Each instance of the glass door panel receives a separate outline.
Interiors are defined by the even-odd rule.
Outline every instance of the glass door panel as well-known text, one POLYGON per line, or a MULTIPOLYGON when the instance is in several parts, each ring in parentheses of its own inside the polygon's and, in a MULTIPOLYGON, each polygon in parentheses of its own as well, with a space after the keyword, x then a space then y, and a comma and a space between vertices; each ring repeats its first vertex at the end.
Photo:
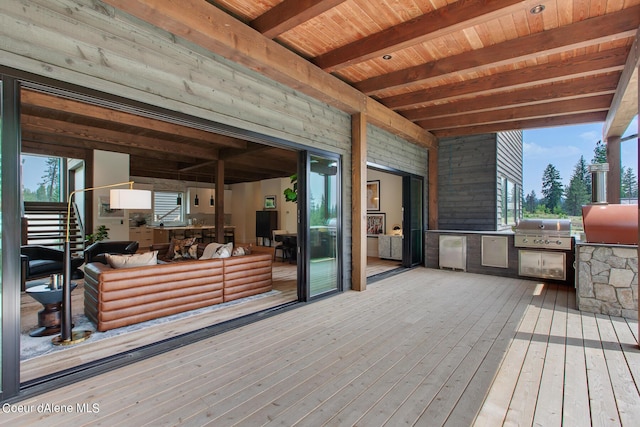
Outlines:
POLYGON ((339 289, 341 276, 340 271, 338 243, 339 229, 339 159, 310 154, 308 158, 308 189, 308 243, 307 247, 309 256, 308 273, 308 296, 312 297, 339 289))
POLYGON ((423 182, 422 178, 413 176, 405 176, 403 179, 403 205, 404 216, 403 221, 405 225, 403 264, 404 267, 411 267, 422 263, 423 259, 424 238, 423 215, 423 182))

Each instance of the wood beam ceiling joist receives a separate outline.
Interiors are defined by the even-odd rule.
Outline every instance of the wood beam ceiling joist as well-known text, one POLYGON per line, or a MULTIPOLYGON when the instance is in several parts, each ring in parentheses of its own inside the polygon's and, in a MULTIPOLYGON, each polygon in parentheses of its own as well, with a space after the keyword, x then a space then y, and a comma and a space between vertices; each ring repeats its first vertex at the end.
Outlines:
POLYGON ((450 57, 354 83, 354 87, 369 95, 374 95, 383 90, 403 88, 442 79, 453 74, 484 70, 516 61, 525 61, 544 55, 554 54, 633 36, 640 22, 640 5, 629 9, 589 19, 570 25, 514 39, 484 48, 450 57))
POLYGON ((211 160, 217 159, 217 150, 199 147, 194 145, 159 139, 106 129, 101 129, 98 135, 94 127, 24 114, 21 117, 21 125, 24 130, 40 134, 66 137, 75 140, 82 140, 99 144, 98 147, 108 143, 118 147, 123 153, 131 149, 138 149, 161 152, 172 155, 179 153, 186 156, 211 160))
POLYGON ((492 94, 465 99, 403 111, 403 116, 413 121, 463 115, 467 113, 489 111, 496 109, 503 109, 515 107, 540 104, 554 101, 574 99, 614 93, 621 73, 608 73, 595 77, 583 78, 572 80, 567 80, 511 91, 505 91, 492 94))
POLYGON ((605 73, 621 71, 628 52, 628 47, 621 47, 599 52, 591 53, 568 59, 510 71, 465 81, 439 86, 425 90, 411 92, 382 99, 381 102, 388 107, 399 110, 422 106, 427 99, 429 102, 451 100, 470 95, 486 95, 503 91, 507 88, 519 89, 537 85, 605 73))
POLYGON ((272 39, 285 32, 337 6, 347 0, 284 0, 257 18, 250 22, 250 25, 265 36, 272 39))
POLYGON ((555 101, 546 103, 484 112, 479 112, 467 114, 459 116, 443 117, 424 120, 419 121, 418 124, 424 127, 435 131, 449 128, 464 127, 461 123, 475 123, 479 126, 496 123, 505 122, 510 122, 516 119, 524 120, 545 117, 550 115, 557 116, 578 114, 602 111, 606 113, 613 98, 613 94, 604 95, 559 101, 555 101))
POLYGON ((105 3, 215 53, 350 114, 357 112, 366 112, 371 123, 427 148, 437 146, 437 140, 433 135, 396 113, 381 105, 346 83, 318 68, 304 59, 214 6, 199 0, 184 0, 180 2, 158 2, 154 0, 104 0, 105 3))
POLYGON ((438 138, 498 132, 504 131, 530 129, 573 125, 578 124, 603 122, 606 117, 606 112, 593 112, 558 116, 551 116, 526 120, 516 120, 508 122, 496 123, 485 125, 454 128, 432 131, 438 138))
POLYGON ((523 8, 521 0, 496 0, 489 2, 485 0, 470 0, 450 4, 406 22, 379 32, 321 55, 312 60, 315 64, 327 72, 333 72, 341 68, 414 45, 472 26, 491 17, 497 17, 512 13, 523 8))
POLYGON ((151 131, 165 133, 174 137, 191 139, 203 143, 214 143, 220 146, 243 149, 248 145, 246 141, 205 131, 145 117, 83 102, 62 98, 47 94, 28 90, 22 90, 21 95, 22 110, 28 112, 36 106, 54 112, 66 112, 77 116, 91 118, 107 122, 111 122, 151 131))

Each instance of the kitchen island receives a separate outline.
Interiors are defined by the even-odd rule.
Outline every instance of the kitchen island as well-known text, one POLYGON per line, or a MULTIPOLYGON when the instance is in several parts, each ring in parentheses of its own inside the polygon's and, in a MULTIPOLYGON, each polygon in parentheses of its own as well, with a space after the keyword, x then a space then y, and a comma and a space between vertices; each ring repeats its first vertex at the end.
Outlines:
MULTIPOLYGON (((216 229, 215 225, 192 225, 190 226, 157 226, 149 227, 153 229, 153 243, 155 244, 170 243, 172 238, 180 238, 195 237, 204 242, 212 242, 216 240, 216 229)), ((225 226, 224 229, 225 243, 234 242, 235 226, 225 226)))

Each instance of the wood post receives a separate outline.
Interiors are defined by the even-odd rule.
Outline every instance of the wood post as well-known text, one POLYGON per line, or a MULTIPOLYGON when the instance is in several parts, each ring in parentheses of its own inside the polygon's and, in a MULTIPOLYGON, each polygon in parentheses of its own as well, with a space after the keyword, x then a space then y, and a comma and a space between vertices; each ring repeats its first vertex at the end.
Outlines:
POLYGON ((620 204, 621 172, 621 153, 620 149, 621 141, 621 136, 609 136, 606 141, 606 151, 607 161, 609 165, 609 170, 607 173, 607 203, 620 204))
POLYGON ((352 222, 352 279, 351 287, 353 290, 362 291, 366 289, 367 242, 366 231, 366 204, 367 148, 366 129, 367 119, 365 114, 361 113, 357 113, 352 116, 352 222))

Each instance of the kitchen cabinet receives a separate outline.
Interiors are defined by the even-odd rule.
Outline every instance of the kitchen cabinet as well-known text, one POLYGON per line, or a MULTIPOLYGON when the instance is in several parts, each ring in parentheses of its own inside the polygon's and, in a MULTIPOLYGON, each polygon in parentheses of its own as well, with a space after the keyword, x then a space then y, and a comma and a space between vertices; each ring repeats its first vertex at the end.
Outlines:
POLYGON ((378 235, 378 255, 380 258, 396 260, 402 260, 403 248, 403 236, 393 235, 378 235))
POLYGON ((566 261, 566 254, 563 252, 541 251, 519 250, 519 275, 524 276, 562 280, 566 280, 566 271, 565 267, 566 261))
POLYGON ((138 252, 144 252, 150 250, 151 246, 154 242, 153 229, 143 226, 139 227, 134 227, 129 229, 129 239, 133 241, 139 241, 139 247, 138 252))
POLYGON ((153 243, 155 244, 159 244, 170 243, 169 232, 169 230, 162 228, 156 228, 154 229, 153 230, 153 243))

